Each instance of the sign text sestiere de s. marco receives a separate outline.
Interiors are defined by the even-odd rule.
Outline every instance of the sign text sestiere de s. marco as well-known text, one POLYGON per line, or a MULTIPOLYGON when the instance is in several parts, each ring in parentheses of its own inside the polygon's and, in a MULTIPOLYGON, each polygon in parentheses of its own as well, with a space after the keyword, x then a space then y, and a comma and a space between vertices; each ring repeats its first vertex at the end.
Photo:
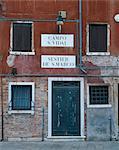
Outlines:
POLYGON ((75 56, 69 55, 42 55, 41 58, 41 67, 44 68, 75 68, 76 66, 76 61, 75 56))

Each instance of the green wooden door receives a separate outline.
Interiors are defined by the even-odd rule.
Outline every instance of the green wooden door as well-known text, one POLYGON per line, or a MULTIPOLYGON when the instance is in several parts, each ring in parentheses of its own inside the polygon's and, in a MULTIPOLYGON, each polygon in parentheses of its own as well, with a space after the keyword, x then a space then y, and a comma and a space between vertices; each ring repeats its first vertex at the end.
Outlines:
POLYGON ((52 87, 53 94, 52 107, 52 135, 55 136, 79 136, 80 134, 80 82, 70 81, 64 81, 66 82, 58 81, 54 81, 52 87))

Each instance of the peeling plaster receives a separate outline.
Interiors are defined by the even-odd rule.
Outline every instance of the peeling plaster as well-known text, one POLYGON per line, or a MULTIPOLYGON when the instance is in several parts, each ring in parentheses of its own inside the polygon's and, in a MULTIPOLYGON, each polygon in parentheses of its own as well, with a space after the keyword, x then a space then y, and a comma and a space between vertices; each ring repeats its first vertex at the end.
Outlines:
POLYGON ((2 13, 6 11, 6 5, 4 1, 2 0, 0 0, 0 13, 2 13))
POLYGON ((0 53, 0 61, 4 60, 3 59, 3 54, 0 53))
POLYGON ((14 66, 14 62, 16 57, 15 55, 9 55, 7 58, 7 63, 9 67, 13 67, 14 66))
POLYGON ((97 66, 100 67, 101 75, 114 75, 118 76, 119 74, 119 69, 109 68, 107 67, 111 67, 109 66, 114 67, 119 67, 119 55, 118 57, 112 56, 84 56, 83 59, 84 62, 88 62, 92 63, 92 64, 97 66), (101 67, 101 66, 103 66, 102 70, 101 67), (106 68, 104 68, 105 66, 106 68))
POLYGON ((94 65, 101 66, 119 66, 119 55, 118 57, 112 56, 84 56, 83 59, 84 63, 86 61, 93 63, 94 65))

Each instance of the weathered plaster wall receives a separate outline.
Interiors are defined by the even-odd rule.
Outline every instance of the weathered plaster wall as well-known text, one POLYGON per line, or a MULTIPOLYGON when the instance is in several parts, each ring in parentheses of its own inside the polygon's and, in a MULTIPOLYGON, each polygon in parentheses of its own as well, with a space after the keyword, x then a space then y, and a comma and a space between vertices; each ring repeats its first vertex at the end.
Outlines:
POLYGON ((118 80, 119 72, 119 49, 118 51, 119 45, 119 41, 118 43, 119 36, 118 32, 119 26, 114 20, 114 15, 118 13, 119 2, 117 1, 108 0, 103 1, 95 0, 90 1, 86 0, 88 1, 83 1, 83 15, 84 19, 83 20, 83 51, 84 55, 83 58, 83 62, 87 72, 87 74, 94 75, 100 75, 96 78, 97 77, 88 78, 87 83, 94 84, 99 84, 104 83, 109 85, 110 89, 109 95, 110 103, 112 106, 112 108, 87 108, 87 138, 91 140, 111 139, 110 138, 110 129, 109 118, 111 115, 112 123, 111 121, 112 131, 112 137, 117 137, 118 133, 118 90, 119 78, 118 80), (87 41, 88 37, 87 24, 89 24, 90 23, 107 23, 109 26, 109 30, 110 34, 109 39, 109 49, 110 55, 108 56, 86 56, 87 48, 87 41), (100 76, 108 76, 106 77, 102 77, 100 76))
MULTIPOLYGON (((118 33, 119 25, 113 21, 114 14, 118 13, 119 3, 118 1, 108 0, 103 1, 99 0, 84 0, 83 5, 83 62, 86 67, 97 67, 97 69, 87 71, 87 75, 94 75, 119 76, 119 72, 118 69, 101 67, 102 66, 110 66, 118 68, 119 64, 119 49, 119 41, 118 43, 119 35, 118 33), (86 45, 87 37, 87 24, 93 22, 104 23, 108 23, 110 26, 110 45, 109 49, 110 53, 110 56, 85 56, 87 48, 87 43, 86 45)), ((5 124, 4 129, 4 133, 5 139, 10 138, 21 138, 42 137, 42 103, 45 108, 45 138, 47 135, 47 128, 48 124, 47 111, 47 105, 48 101, 47 94, 47 78, 36 78, 32 77, 24 78, 26 77, 19 78, 15 77, 11 78, 4 78, 3 83, 4 117, 5 115, 4 122, 5 124), (36 89, 35 94, 36 98, 35 109, 35 115, 23 114, 16 114, 8 115, 8 81, 18 81, 23 82, 30 81, 34 81, 36 89)), ((10 56, 9 52, 10 44, 10 28, 11 22, 0 22, 0 41, 0 56, 4 56, 0 64, 0 72, 5 73, 11 73, 11 67, 17 68, 18 74, 28 73, 29 74, 65 74, 80 74, 79 68, 73 69, 42 69, 40 66, 40 57, 42 54, 73 55, 77 55, 78 51, 76 48, 76 41, 75 39, 75 46, 73 49, 65 48, 42 48, 40 44, 40 35, 43 33, 57 33, 57 28, 56 23, 42 22, 34 22, 34 38, 35 56, 25 56, 21 55, 14 58, 14 56, 10 56)), ((5 0, 4 6, 5 8, 2 17, 21 18, 50 19, 56 19, 59 10, 67 10, 67 19, 78 19, 79 14, 78 9, 78 1, 60 1, 52 0, 54 1, 45 1, 41 2, 37 0, 31 1, 13 1, 5 0)), ((87 109, 87 95, 86 91, 87 87, 87 83, 105 83, 111 85, 110 102, 114 111, 114 118, 117 128, 118 112, 118 88, 119 80, 117 76, 117 78, 109 77, 104 78, 100 77, 88 78, 85 77, 85 116, 88 115, 85 119, 85 126, 88 130, 86 132, 88 139, 105 139, 105 140, 110 138, 110 127, 108 118, 110 117, 110 113, 108 109, 103 110, 102 108, 98 109, 87 109)), ((74 23, 65 23, 63 26, 63 33, 73 33, 76 39, 76 24, 74 23)), ((1 125, 0 126, 0 133, 1 131, 1 125)), ((0 102, 0 108, 1 106, 1 100, 0 102)), ((1 118, 0 123, 1 124, 1 118)))
MULTIPOLYGON (((100 71, 100 75, 106 76, 105 75, 108 77, 109 76, 118 76, 119 74, 119 68, 118 70, 119 66, 119 56, 113 56, 109 55, 111 56, 84 56, 83 59, 84 63, 87 62, 91 63, 96 66, 97 66, 100 71)), ((96 71, 96 68, 92 66, 89 66, 89 68, 87 66, 87 69, 92 69, 92 70, 96 71)))
MULTIPOLYGON (((76 41, 74 43, 74 48, 51 48, 41 47, 41 34, 45 33, 52 34, 50 33, 54 34, 57 33, 57 27, 56 22, 49 22, 51 21, 44 22, 40 22, 41 19, 56 20, 59 11, 63 10, 67 12, 67 18, 65 19, 69 19, 73 20, 78 19, 79 14, 78 9, 78 0, 76 1, 64 1, 58 1, 54 0, 50 1, 41 1, 43 2, 36 0, 26 1, 16 0, 18 1, 9 0, 11 1, 5 0, 4 1, 5 11, 3 11, 2 16, 4 18, 14 18, 18 19, 18 18, 22 19, 26 18, 26 19, 30 18, 31 19, 36 19, 40 20, 37 22, 33 22, 34 30, 34 37, 33 39, 34 43, 35 55, 33 56, 25 56, 21 55, 14 58, 14 56, 11 56, 9 52, 10 48, 10 36, 11 21, 1 21, 0 24, 0 35, 0 54, 4 55, 2 62, 3 66, 2 67, 2 73, 11 73, 11 68, 13 67, 17 68, 18 72, 18 73, 22 74, 24 73, 33 74, 42 73, 46 74, 51 73, 53 74, 58 71, 55 68, 54 70, 50 69, 42 69, 41 66, 41 55, 44 54, 49 55, 47 54, 54 55, 77 55, 78 49, 77 51, 76 41)), ((68 23, 69 22, 65 22, 62 28, 62 33, 70 33, 75 35, 75 39, 76 39, 76 27, 76 23, 72 22, 68 23)), ((65 72, 69 74, 73 71, 69 69, 59 69, 60 70, 57 72, 61 72, 61 74, 65 73, 65 72)), ((79 72, 78 70, 74 70, 74 74, 79 72)))
POLYGON ((110 108, 88 108, 87 113, 87 140, 94 140, 92 141, 99 140, 110 140, 111 136, 111 131, 112 133, 111 129, 110 114, 110 108))

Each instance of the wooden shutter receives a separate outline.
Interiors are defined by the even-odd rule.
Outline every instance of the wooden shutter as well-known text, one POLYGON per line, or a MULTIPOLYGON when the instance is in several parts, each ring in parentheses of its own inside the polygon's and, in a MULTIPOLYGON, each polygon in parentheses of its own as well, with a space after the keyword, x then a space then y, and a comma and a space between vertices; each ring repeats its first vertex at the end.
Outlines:
POLYGON ((105 24, 90 24, 89 27, 89 52, 107 52, 107 25, 105 24))
POLYGON ((13 26, 13 51, 29 52, 33 51, 32 50, 32 24, 30 23, 14 23, 13 26))

